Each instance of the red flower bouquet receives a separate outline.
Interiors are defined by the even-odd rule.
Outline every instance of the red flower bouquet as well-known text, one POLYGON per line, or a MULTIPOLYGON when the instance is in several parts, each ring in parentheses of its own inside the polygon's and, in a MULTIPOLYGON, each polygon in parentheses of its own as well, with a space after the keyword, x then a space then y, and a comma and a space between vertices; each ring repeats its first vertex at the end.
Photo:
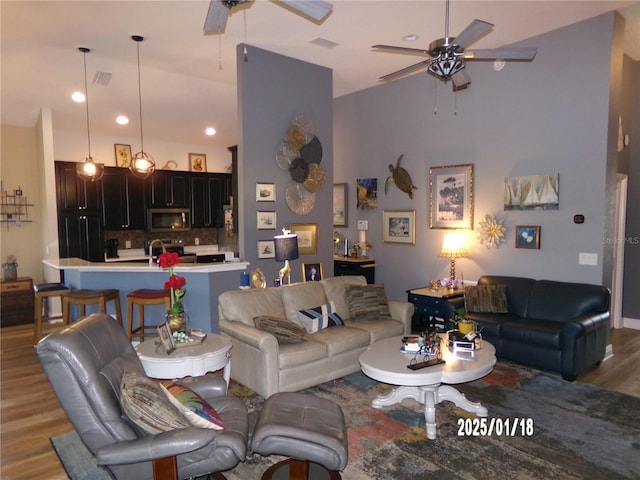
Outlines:
POLYGON ((164 269, 168 269, 169 277, 164 285, 164 289, 170 290, 171 304, 171 308, 170 313, 177 314, 183 311, 183 307, 181 299, 186 292, 185 286, 187 281, 184 277, 176 275, 173 268, 176 265, 181 263, 182 261, 178 254, 174 252, 165 252, 158 256, 158 265, 164 269))

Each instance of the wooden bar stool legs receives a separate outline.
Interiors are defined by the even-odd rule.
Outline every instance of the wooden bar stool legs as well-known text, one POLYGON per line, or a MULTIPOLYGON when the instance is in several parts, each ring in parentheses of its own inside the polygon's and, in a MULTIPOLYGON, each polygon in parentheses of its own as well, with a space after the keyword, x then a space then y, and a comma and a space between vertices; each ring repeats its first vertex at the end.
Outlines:
POLYGON ((157 325, 163 322, 159 321, 152 325, 145 324, 144 307, 151 305, 164 305, 167 312, 171 307, 169 290, 138 289, 132 292, 127 295, 127 333, 131 341, 136 336, 141 343, 148 337, 157 336, 157 325), (138 305, 138 324, 137 329, 133 327, 134 305, 138 305))
POLYGON ((54 323, 53 320, 63 319, 63 315, 51 314, 50 300, 56 297, 60 297, 62 307, 64 296, 69 292, 69 288, 60 283, 45 283, 33 285, 34 297, 34 344, 38 342, 41 338, 44 330, 52 324, 61 326, 65 323, 63 321, 54 323))
POLYGON ((71 323, 70 305, 78 305, 80 310, 80 319, 86 315, 86 305, 99 305, 99 309, 101 313, 107 313, 106 303, 113 300, 116 320, 123 327, 120 297, 120 293, 118 289, 95 290, 80 289, 70 291, 63 297, 63 318, 66 325, 71 323))

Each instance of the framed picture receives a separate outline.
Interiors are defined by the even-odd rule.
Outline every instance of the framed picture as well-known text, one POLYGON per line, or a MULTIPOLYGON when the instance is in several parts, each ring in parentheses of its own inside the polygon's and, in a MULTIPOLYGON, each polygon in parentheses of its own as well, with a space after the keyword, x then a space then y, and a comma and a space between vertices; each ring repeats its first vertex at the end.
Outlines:
POLYGON ((347 207, 348 203, 347 198, 347 183, 338 183, 333 185, 333 227, 348 227, 347 218, 347 207))
POLYGON ((429 168, 429 179, 430 195, 429 199, 430 221, 430 228, 456 229, 463 228, 469 229, 473 228, 473 164, 459 165, 429 168))
POLYGON ((317 236, 318 224, 290 224, 289 229, 292 233, 298 235, 298 242, 299 254, 316 254, 317 252, 318 237, 317 236))
POLYGON ((540 249, 540 236, 541 226, 532 226, 528 225, 526 226, 515 226, 515 248, 540 249))
POLYGON ((275 202, 275 183, 256 183, 256 202, 275 202))
POLYGON ((414 245, 416 240, 415 233, 415 210, 383 210, 383 241, 386 243, 397 243, 414 245))
POLYGON ((258 240, 257 247, 258 259, 266 259, 275 258, 275 251, 274 240, 258 240))
POLYGON ((164 323, 158 326, 158 332, 159 336, 160 344, 167 354, 168 356, 176 348, 173 339, 172 333, 168 322, 164 322, 164 323))
POLYGON ((131 161, 132 155, 131 150, 131 146, 126 144, 114 144, 114 148, 116 161, 116 166, 120 167, 129 168, 131 161))
POLYGON ((517 176, 505 178, 504 195, 504 210, 559 210, 559 174, 546 174, 527 176, 517 176))
POLYGON ((319 281, 324 278, 323 273, 322 262, 316 262, 314 263, 302 263, 302 274, 304 282, 313 281, 319 281))
POLYGON ((276 226, 276 211, 257 211, 257 230, 275 230, 276 226))
POLYGON ((357 210, 373 210, 377 209, 377 178, 362 178, 356 180, 357 196, 357 210))
POLYGON ((190 171, 199 172, 207 172, 206 159, 206 154, 196 153, 189 153, 189 161, 190 171))

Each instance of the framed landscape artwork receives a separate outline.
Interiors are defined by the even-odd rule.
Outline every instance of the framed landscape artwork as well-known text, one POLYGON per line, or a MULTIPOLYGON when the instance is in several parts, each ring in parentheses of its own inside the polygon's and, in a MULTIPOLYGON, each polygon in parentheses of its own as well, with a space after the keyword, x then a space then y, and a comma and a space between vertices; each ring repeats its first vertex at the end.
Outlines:
POLYGON ((397 243, 414 245, 416 240, 415 233, 415 210, 383 210, 383 241, 386 243, 397 243))
POLYGON ((275 258, 275 251, 274 240, 258 240, 257 244, 258 258, 263 259, 275 258))
POLYGON ((347 198, 347 183, 338 183, 333 185, 333 227, 347 227, 347 207, 348 203, 347 198))
POLYGON ((431 167, 429 173, 429 184, 430 190, 429 205, 430 215, 429 224, 430 228, 457 229, 462 228, 469 229, 473 228, 473 164, 431 167))
POLYGON ((289 228, 292 234, 298 234, 298 244, 299 254, 317 254, 318 238, 317 234, 318 228, 318 224, 290 224, 289 228))
POLYGON ((256 183, 256 202, 275 202, 275 183, 256 183))
POLYGON ((276 224, 276 211, 257 211, 257 230, 275 230, 276 224))

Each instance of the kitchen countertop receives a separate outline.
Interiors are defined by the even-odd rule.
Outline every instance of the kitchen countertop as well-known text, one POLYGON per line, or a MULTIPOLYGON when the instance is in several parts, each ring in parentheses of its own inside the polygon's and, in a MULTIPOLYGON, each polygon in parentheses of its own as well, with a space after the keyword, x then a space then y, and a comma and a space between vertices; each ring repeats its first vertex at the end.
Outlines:
MULTIPOLYGON (((148 256, 143 249, 119 249, 118 254, 120 255, 114 258, 106 258, 105 262, 109 263, 118 262, 122 262, 148 259, 148 256)), ((184 254, 194 254, 198 256, 221 254, 227 253, 218 249, 218 245, 201 245, 197 246, 184 246, 184 254)))
MULTIPOLYGON (((139 272, 152 273, 156 271, 161 272, 165 271, 156 265, 149 265, 144 263, 120 261, 114 262, 91 262, 77 258, 53 258, 43 260, 43 264, 58 270, 71 270, 91 272, 139 272)), ((179 272, 195 272, 211 273, 227 271, 244 270, 248 268, 250 262, 240 261, 232 261, 234 262, 214 263, 185 263, 174 266, 174 271, 179 272)))

